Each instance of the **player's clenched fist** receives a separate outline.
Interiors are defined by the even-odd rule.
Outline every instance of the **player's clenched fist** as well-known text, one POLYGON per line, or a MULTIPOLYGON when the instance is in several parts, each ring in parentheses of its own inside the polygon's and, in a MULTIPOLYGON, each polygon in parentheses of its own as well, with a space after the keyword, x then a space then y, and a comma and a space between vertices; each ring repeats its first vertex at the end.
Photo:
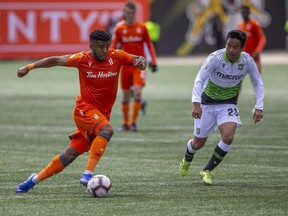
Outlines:
POLYGON ((21 78, 27 75, 29 71, 28 67, 26 66, 24 67, 23 67, 19 69, 18 68, 17 75, 20 79, 21 78))
POLYGON ((25 76, 29 73, 29 71, 35 68, 35 64, 33 62, 32 64, 28 64, 27 66, 22 67, 18 69, 17 74, 18 77, 21 78, 25 76))
POLYGON ((138 68, 142 70, 144 70, 146 67, 147 63, 144 57, 140 56, 134 56, 134 60, 133 65, 138 68))

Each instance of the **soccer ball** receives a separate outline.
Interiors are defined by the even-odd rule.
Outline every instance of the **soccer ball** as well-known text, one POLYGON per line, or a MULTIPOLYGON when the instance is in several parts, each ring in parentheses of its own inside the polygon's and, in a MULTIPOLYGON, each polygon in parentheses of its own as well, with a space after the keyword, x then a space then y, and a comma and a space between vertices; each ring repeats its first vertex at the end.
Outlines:
POLYGON ((94 197, 107 197, 109 194, 111 190, 112 186, 112 184, 110 180, 107 176, 103 175, 95 175, 88 181, 87 188, 90 194, 94 197))

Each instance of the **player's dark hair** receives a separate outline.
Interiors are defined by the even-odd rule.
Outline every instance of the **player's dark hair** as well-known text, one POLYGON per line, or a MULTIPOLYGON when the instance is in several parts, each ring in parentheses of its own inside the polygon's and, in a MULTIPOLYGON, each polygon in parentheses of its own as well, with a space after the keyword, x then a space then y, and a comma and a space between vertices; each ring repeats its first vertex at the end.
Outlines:
POLYGON ((90 41, 93 40, 108 41, 110 40, 110 35, 104 31, 102 30, 97 29, 90 33, 90 41))
POLYGON ((136 10, 136 5, 133 1, 129 1, 125 4, 125 8, 127 8, 131 9, 136 10))
POLYGON ((241 10, 245 9, 246 10, 250 11, 250 7, 246 5, 241 5, 241 10))
POLYGON ((235 39, 235 38, 239 40, 240 40, 241 44, 241 48, 243 48, 246 42, 246 38, 247 38, 246 34, 242 31, 238 30, 233 30, 229 32, 228 32, 226 40, 228 40, 230 38, 235 39))

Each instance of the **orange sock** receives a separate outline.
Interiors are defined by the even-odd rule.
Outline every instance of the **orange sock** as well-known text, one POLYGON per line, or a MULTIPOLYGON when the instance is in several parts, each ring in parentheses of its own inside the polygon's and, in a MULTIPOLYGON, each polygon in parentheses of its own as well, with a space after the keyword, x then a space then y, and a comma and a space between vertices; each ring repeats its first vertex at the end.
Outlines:
POLYGON ((98 162, 104 153, 107 145, 108 144, 108 140, 100 136, 97 136, 92 143, 89 156, 88 162, 86 168, 86 170, 88 170, 94 173, 94 170, 98 162))
POLYGON ((51 163, 38 173, 38 178, 39 182, 44 180, 45 179, 50 177, 62 171, 65 167, 60 160, 60 155, 57 155, 52 159, 51 163))
POLYGON ((122 106, 123 118, 124 124, 129 125, 129 103, 126 103, 122 102, 122 106))
POLYGON ((134 101, 133 108, 133 109, 132 123, 135 123, 137 120, 139 112, 141 109, 141 101, 134 101))

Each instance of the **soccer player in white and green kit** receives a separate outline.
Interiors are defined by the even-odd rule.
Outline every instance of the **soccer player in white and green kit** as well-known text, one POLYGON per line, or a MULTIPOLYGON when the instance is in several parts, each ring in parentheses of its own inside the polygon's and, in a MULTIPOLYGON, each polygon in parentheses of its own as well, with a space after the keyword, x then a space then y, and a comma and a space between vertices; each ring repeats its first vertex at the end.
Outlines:
POLYGON ((183 177, 188 174, 193 157, 197 150, 201 149, 205 144, 209 134, 217 125, 221 134, 221 139, 216 147, 210 159, 207 164, 200 173, 203 183, 208 185, 212 185, 212 175, 211 171, 222 161, 225 155, 229 152, 234 136, 237 127, 241 125, 240 117, 237 106, 238 92, 242 81, 247 73, 250 75, 253 85, 255 100, 255 110, 253 115, 253 119, 255 123, 259 122, 263 117, 263 110, 264 88, 262 79, 258 70, 257 66, 251 56, 243 50, 246 41, 246 37, 245 33, 239 30, 232 30, 227 35, 226 44, 225 48, 214 52, 209 55, 201 67, 196 77, 192 93, 192 101, 193 105, 192 114, 194 118, 194 137, 188 141, 185 155, 180 164, 179 171, 183 177))

